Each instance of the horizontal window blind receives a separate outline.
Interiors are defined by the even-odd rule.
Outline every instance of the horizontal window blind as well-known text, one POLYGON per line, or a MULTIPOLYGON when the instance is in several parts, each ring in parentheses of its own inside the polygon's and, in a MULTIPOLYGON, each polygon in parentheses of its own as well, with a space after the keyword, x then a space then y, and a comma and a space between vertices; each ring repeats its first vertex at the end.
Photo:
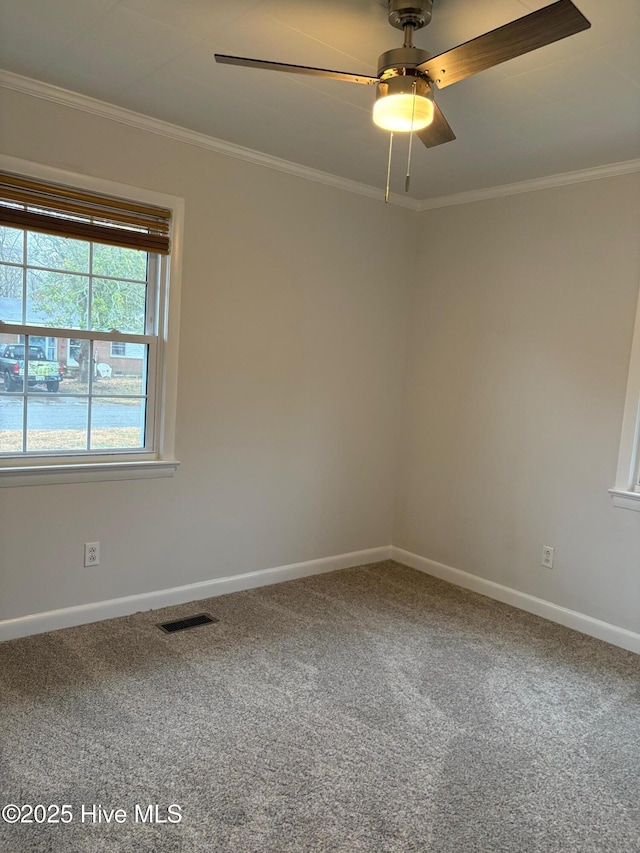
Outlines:
POLYGON ((56 184, 41 182, 0 171, 0 225, 27 229, 35 231, 168 255, 170 248, 171 211, 113 197, 94 194, 56 184))

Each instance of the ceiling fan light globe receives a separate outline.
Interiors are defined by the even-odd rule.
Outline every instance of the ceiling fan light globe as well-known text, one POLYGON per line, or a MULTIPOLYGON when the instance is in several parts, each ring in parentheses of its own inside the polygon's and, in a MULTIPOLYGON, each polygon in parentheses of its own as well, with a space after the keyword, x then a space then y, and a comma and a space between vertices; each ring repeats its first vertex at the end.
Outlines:
POLYGON ((373 112, 373 120, 376 125, 388 131, 395 132, 411 132, 423 129, 432 123, 434 115, 434 107, 433 102, 430 98, 410 93, 401 93, 379 97, 375 102, 373 112))

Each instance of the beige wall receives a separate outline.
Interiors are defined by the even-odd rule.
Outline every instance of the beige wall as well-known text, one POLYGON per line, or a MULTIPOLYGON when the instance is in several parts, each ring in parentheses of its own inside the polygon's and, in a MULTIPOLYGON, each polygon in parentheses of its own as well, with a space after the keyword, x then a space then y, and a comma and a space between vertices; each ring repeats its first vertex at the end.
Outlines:
POLYGON ((397 274, 397 257, 405 269, 419 223, 414 213, 170 140, 79 111, 4 90, 0 102, 0 149, 6 154, 183 197, 186 203, 181 314, 177 455, 182 463, 174 479, 0 489, 0 619, 118 597, 389 544, 391 540, 395 435, 406 324, 406 276, 397 274), (82 568, 84 541, 101 541, 101 568, 92 571, 82 568))
POLYGON ((625 628, 640 631, 640 513, 614 508, 607 492, 614 482, 640 269, 640 174, 628 175, 422 213, 423 240, 411 317, 404 433, 402 437, 394 544, 409 551, 625 628), (539 566, 543 544, 556 547, 554 570, 539 566))

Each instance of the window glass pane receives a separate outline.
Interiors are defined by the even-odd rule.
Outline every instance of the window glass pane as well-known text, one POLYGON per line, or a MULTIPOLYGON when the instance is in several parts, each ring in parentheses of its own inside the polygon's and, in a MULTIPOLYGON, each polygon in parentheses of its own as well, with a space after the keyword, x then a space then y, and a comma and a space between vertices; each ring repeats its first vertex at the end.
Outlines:
POLYGON ((5 332, 0 334, 0 371, 2 374, 2 386, 0 391, 12 393, 18 390, 18 385, 21 385, 22 381, 20 377, 21 361, 24 357, 24 345, 21 341, 19 335, 5 332))
MULTIPOLYGON (((58 392, 68 394, 89 394, 89 377, 91 370, 91 342, 87 340, 79 340, 71 341, 65 338, 29 336, 30 353, 36 344, 44 349, 49 360, 54 363, 58 371, 58 392)), ((44 389, 56 394, 56 383, 49 381, 49 385, 40 383, 34 384, 30 382, 29 391, 40 394, 44 389)))
MULTIPOLYGON (((41 390, 57 391, 63 376, 63 369, 56 359, 56 339, 42 336, 29 338, 28 363, 28 387, 37 387, 41 390)), ((2 372, 3 386, 3 391, 10 392, 23 391, 24 387, 25 363, 25 344, 23 335, 12 335, 5 333, 0 335, 0 367, 2 372)))
POLYGON ((24 231, 4 226, 0 226, 0 261, 15 263, 22 263, 23 259, 24 231))
POLYGON ((139 449, 144 447, 144 439, 146 408, 145 400, 126 398, 113 398, 94 399, 92 403, 91 432, 90 445, 92 449, 120 448, 125 449, 139 449))
POLYGON ((92 329, 103 331, 108 331, 115 329, 124 333, 145 334, 146 284, 97 278, 92 281, 91 324, 92 329))
POLYGON ((0 453, 13 452, 20 452, 22 448, 23 416, 23 397, 19 395, 8 396, 3 393, 4 389, 0 388, 0 453))
POLYGON ((64 368, 64 391, 68 394, 87 394, 89 389, 89 378, 93 368, 91 354, 91 341, 82 339, 59 339, 58 357, 64 368))
POLYGON ((144 282, 147 278, 147 252, 100 244, 94 244, 93 251, 93 273, 96 275, 121 279, 131 279, 144 282))
POLYGON ((87 310, 89 299, 89 278, 85 276, 40 270, 27 270, 27 323, 35 325, 86 329, 88 324, 87 310))
POLYGON ((21 268, 9 266, 5 264, 0 264, 0 320, 6 323, 22 323, 23 272, 21 268))
MULTIPOLYGON (((64 367, 58 360, 58 340, 52 337, 44 336, 28 336, 28 344, 27 374, 28 378, 27 390, 39 393, 54 393, 58 391, 61 384, 64 380, 64 367)), ((22 335, 21 344, 6 346, 4 352, 11 352, 14 358, 12 379, 15 390, 24 391, 25 361, 26 346, 22 335)), ((3 364, 7 366, 8 361, 5 357, 3 364)))
POLYGON ((89 273, 90 244, 85 241, 34 232, 27 232, 27 262, 29 266, 44 267, 57 270, 89 273))
POLYGON ((48 336, 30 335, 29 338, 29 345, 31 350, 39 347, 42 352, 48 361, 55 361, 57 352, 57 343, 56 338, 48 336))
POLYGON ((97 396, 140 396, 146 394, 147 365, 147 345, 128 342, 114 342, 95 340, 93 352, 93 394, 97 396))
MULTIPOLYGON (((74 362, 74 368, 67 368, 69 343, 66 339, 40 335, 29 335, 28 362, 28 390, 34 393, 55 393, 61 390, 62 383, 69 385, 68 392, 75 393, 88 393, 88 367, 85 373, 84 382, 80 382, 78 362, 74 362)), ((24 391, 25 353, 25 336, 0 332, 0 363, 2 375, 2 386, 0 390, 14 393, 24 391)), ((91 344, 83 341, 83 350, 88 352, 91 344)))
POLYGON ((66 397, 60 394, 30 394, 27 399, 27 450, 33 452, 44 451, 87 450, 88 398, 66 397))

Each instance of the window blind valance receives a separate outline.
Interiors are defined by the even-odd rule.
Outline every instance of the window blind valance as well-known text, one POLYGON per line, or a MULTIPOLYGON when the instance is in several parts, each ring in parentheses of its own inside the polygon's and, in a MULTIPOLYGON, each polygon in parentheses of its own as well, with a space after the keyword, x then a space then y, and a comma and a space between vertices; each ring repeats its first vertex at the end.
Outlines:
POLYGON ((41 182, 0 171, 0 225, 29 229, 35 231, 168 255, 170 248, 171 211, 113 197, 94 194, 56 184, 41 182))

